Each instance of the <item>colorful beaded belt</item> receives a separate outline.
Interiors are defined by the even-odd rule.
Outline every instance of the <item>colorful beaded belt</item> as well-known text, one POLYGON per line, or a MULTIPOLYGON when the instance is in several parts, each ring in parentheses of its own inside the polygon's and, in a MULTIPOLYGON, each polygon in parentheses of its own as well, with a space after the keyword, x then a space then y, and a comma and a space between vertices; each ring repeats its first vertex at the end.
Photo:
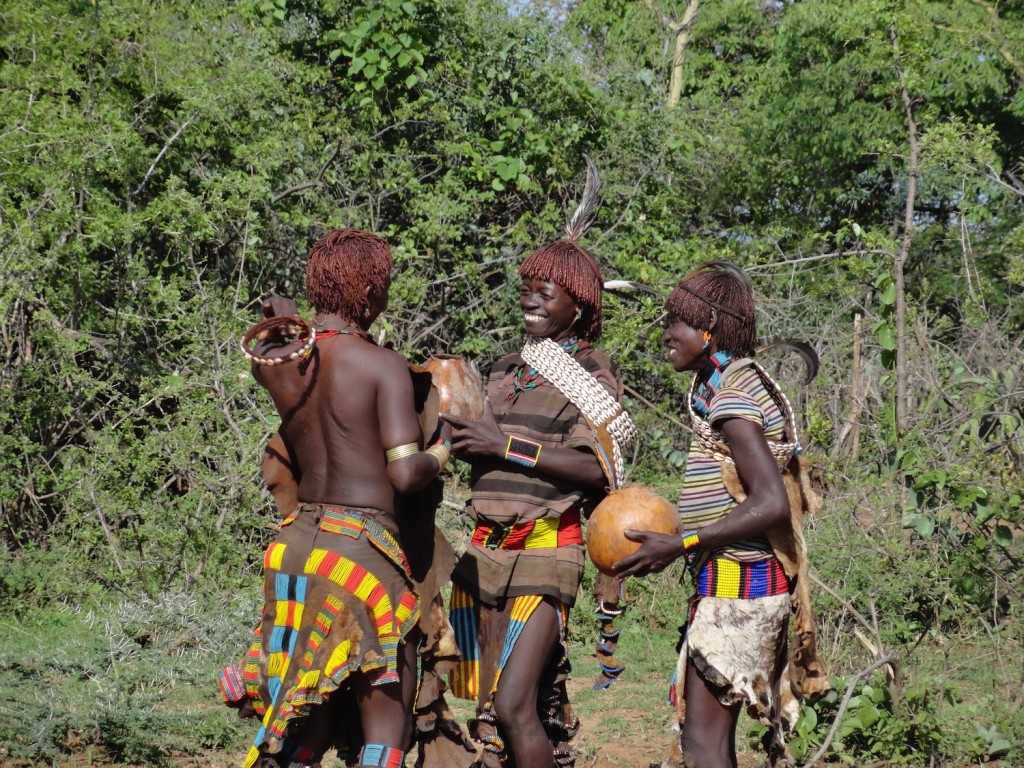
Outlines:
POLYGON ((711 558, 700 568, 697 578, 697 593, 702 596, 747 599, 785 594, 790 591, 790 585, 780 561, 775 556, 765 560, 754 562, 739 562, 724 558, 711 558))
POLYGON ((583 543, 579 509, 573 509, 564 513, 558 518, 548 518, 505 526, 493 521, 479 521, 470 542, 474 545, 494 549, 516 550, 525 549, 550 548, 583 543))

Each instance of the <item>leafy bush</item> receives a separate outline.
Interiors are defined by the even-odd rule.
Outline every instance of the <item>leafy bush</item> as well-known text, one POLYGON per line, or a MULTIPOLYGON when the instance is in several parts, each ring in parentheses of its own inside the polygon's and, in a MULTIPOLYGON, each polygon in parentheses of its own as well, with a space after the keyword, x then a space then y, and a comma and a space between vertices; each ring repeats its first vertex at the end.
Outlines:
POLYGON ((142 594, 127 596, 118 603, 88 610, 68 607, 54 609, 30 623, 6 623, 10 640, 0 652, 0 685, 8 694, 0 731, 3 755, 9 759, 59 763, 63 755, 95 747, 112 761, 148 765, 168 765, 172 753, 201 754, 204 749, 238 748, 244 737, 236 717, 220 704, 214 676, 222 665, 235 661, 245 649, 260 599, 255 585, 248 593, 230 598, 172 591, 154 600, 142 594))

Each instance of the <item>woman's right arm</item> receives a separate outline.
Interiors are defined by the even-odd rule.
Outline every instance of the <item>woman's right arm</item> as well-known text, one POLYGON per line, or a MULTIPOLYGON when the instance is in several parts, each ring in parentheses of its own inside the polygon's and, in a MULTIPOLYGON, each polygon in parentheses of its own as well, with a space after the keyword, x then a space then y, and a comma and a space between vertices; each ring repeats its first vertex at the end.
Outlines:
POLYGON ((618 576, 641 576, 661 571, 684 554, 698 549, 713 550, 743 540, 763 535, 772 527, 785 521, 790 513, 788 497, 778 467, 765 439, 762 428, 756 421, 740 418, 730 418, 719 421, 721 431, 729 444, 739 477, 749 496, 721 519, 697 530, 697 546, 685 547, 682 537, 646 531, 626 531, 627 538, 641 543, 640 549, 614 565, 618 576))
POLYGON ((731 454, 747 498, 721 519, 699 530, 700 547, 704 549, 716 549, 739 541, 764 535, 769 529, 785 521, 790 513, 788 496, 780 472, 759 423, 741 418, 729 418, 719 422, 720 429, 731 449, 731 454))
MULTIPOLYGON (((426 486, 443 468, 437 455, 420 450, 422 438, 420 427, 415 411, 413 383, 405 360, 394 351, 379 349, 373 364, 377 367, 377 405, 381 444, 386 450, 397 449, 407 454, 386 463, 386 471, 389 482, 399 493, 412 493, 426 486)), ((441 439, 450 439, 450 427, 441 425, 441 439)))

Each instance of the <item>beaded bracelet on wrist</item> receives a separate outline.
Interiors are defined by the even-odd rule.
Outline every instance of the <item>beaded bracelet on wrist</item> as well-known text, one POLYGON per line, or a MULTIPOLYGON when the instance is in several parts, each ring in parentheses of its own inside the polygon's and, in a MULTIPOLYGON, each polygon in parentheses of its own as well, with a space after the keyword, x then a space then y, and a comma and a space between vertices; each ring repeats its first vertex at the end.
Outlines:
POLYGON ((530 468, 536 467, 542 447, 542 445, 536 442, 514 436, 509 436, 504 458, 508 461, 530 468))

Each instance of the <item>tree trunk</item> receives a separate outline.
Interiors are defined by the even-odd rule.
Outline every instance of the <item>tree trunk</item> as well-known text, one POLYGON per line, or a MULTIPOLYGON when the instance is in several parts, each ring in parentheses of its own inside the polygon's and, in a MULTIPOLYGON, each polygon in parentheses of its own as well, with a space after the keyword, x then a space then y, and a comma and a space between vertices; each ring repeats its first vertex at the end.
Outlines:
POLYGON ((895 28, 890 28, 890 35, 896 55, 895 65, 899 78, 901 98, 905 108, 909 149, 907 183, 907 195, 904 212, 903 233, 900 250, 896 257, 894 267, 894 279, 896 291, 895 323, 896 339, 896 369, 897 387, 895 409, 895 420, 898 439, 902 438, 908 430, 909 393, 907 366, 905 268, 914 234, 914 210, 919 169, 919 149, 918 130, 914 115, 914 105, 907 88, 905 74, 901 65, 898 38, 895 28))
POLYGON ((864 400, 864 394, 862 390, 863 373, 862 348, 862 314, 858 312, 854 318, 854 324, 850 394, 851 410, 833 448, 832 458, 836 459, 844 452, 851 461, 855 462, 859 453, 860 419, 862 415, 864 400), (850 448, 844 447, 848 439, 850 448))
POLYGON ((688 4, 682 20, 674 29, 675 37, 672 72, 671 73, 668 102, 668 108, 673 108, 677 105, 681 95, 683 74, 683 66, 685 51, 690 39, 692 26, 696 16, 700 0, 690 0, 688 4))
POLYGON ((647 6, 671 31, 674 37, 673 58, 669 87, 668 108, 674 108, 680 99, 682 87, 683 64, 685 55, 685 51, 690 39, 692 26, 697 14, 700 0, 689 0, 688 4, 681 21, 677 22, 667 16, 655 6, 654 0, 644 0, 647 6))

